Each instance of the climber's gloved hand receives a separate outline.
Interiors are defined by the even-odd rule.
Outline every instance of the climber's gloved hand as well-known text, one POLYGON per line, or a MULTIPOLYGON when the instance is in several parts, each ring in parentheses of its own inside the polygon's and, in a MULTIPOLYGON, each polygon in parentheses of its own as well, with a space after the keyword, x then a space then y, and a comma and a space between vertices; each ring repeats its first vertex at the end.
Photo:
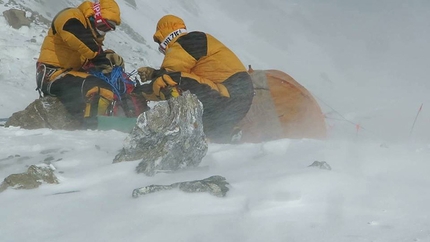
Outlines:
POLYGON ((168 86, 165 88, 160 89, 159 98, 162 100, 167 100, 171 98, 180 96, 182 92, 181 91, 178 86, 168 86))
POLYGON ((153 79, 154 77, 154 75, 155 69, 151 67, 141 67, 137 69, 138 73, 139 77, 140 75, 141 82, 145 82, 153 79))
POLYGON ((109 65, 111 64, 110 60, 106 57, 106 53, 104 52, 102 52, 98 54, 92 59, 89 61, 96 67, 100 67, 105 65, 109 65))
POLYGON ((155 95, 153 91, 152 84, 154 83, 148 83, 146 84, 145 84, 135 87, 132 93, 136 95, 140 95, 144 97, 146 100, 151 101, 160 101, 160 98, 155 95))
POLYGON ((165 74, 148 83, 141 85, 135 88, 132 92, 140 94, 145 97, 146 100, 153 101, 166 100, 171 98, 180 96, 182 92, 180 88, 178 87, 178 83, 173 80, 169 75, 165 74))
POLYGON ((81 68, 83 71, 88 72, 95 70, 97 71, 101 71, 102 69, 107 67, 110 66, 110 62, 111 63, 109 59, 107 59, 106 54, 103 52, 99 53, 92 59, 89 59, 81 68))
POLYGON ((169 75, 165 74, 161 76, 157 78, 156 78, 152 85, 153 91, 153 92, 158 98, 162 100, 166 100, 171 98, 180 96, 182 92, 180 88, 178 87, 178 83, 173 80, 169 75))
POLYGON ((124 59, 112 50, 108 49, 108 50, 103 51, 100 53, 94 58, 90 60, 90 62, 96 71, 100 71, 105 74, 112 72, 113 67, 115 66, 119 66, 123 68, 124 68, 124 59))
POLYGON ((110 49, 108 49, 104 51, 105 54, 107 59, 111 62, 111 66, 119 66, 123 68, 125 67, 124 61, 122 57, 112 50, 110 49))

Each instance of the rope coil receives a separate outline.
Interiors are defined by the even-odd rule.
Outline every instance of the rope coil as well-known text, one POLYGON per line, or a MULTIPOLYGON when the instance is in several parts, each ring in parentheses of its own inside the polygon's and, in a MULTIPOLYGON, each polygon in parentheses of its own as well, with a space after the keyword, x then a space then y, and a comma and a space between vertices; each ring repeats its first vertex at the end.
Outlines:
POLYGON ((121 100, 121 96, 127 92, 127 84, 130 84, 134 87, 136 83, 135 82, 128 79, 131 75, 124 72, 122 67, 118 66, 114 66, 111 73, 105 74, 101 71, 91 71, 90 73, 95 76, 101 79, 107 83, 111 86, 114 93, 118 98, 120 100, 121 100))

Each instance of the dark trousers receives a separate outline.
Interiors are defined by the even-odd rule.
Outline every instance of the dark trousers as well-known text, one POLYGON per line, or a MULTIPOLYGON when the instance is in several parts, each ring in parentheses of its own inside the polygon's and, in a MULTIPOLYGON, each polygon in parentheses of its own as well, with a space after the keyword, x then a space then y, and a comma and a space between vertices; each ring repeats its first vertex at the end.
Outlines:
POLYGON ((204 110, 203 117, 203 122, 205 135, 213 142, 218 143, 229 143, 231 140, 232 131, 244 117, 245 117, 251 106, 254 93, 252 81, 248 73, 242 72, 232 76, 222 83, 227 87, 230 94, 230 98, 219 95, 220 93, 212 89, 207 85, 203 85, 192 79, 188 78, 182 78, 181 83, 179 87, 184 91, 188 90, 192 93, 196 95, 203 105, 204 110))
POLYGON ((56 96, 60 100, 71 115, 78 120, 81 121, 85 128, 95 128, 96 124, 96 117, 98 113, 98 107, 100 98, 107 98, 100 94, 100 90, 107 90, 107 92, 111 94, 107 96, 113 96, 112 89, 110 85, 104 81, 94 76, 89 76, 85 78, 68 74, 63 77, 54 81, 48 90, 45 84, 42 89, 45 95, 49 95, 56 96), (90 115, 84 119, 86 106, 87 107, 90 102, 90 110, 88 110, 90 115))

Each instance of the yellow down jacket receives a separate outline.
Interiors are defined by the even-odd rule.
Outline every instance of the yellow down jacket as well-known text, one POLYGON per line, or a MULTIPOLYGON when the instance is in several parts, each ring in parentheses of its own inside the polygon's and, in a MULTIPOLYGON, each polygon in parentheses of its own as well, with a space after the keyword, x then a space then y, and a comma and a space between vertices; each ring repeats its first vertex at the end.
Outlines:
MULTIPOLYGON (((185 25, 181 18, 171 15, 166 15, 158 22, 154 38, 155 41, 161 43, 170 37, 169 36, 179 29, 186 30, 175 37, 171 38, 171 41, 167 43, 165 57, 160 68, 166 71, 171 78, 178 84, 185 79, 190 80, 195 80, 199 84, 207 85, 213 90, 225 97, 230 97, 230 93, 228 89, 224 84, 231 79, 239 79, 243 77, 247 78, 248 74, 246 68, 234 53, 222 43, 210 34, 196 31, 187 33, 185 25)), ((154 86, 154 90, 158 90, 163 87, 158 88, 154 86)), ((195 88, 196 84, 190 84, 195 88)), ((161 83, 156 81, 154 84, 161 83)))
MULTIPOLYGON (((86 0, 76 8, 67 8, 58 13, 53 20, 47 36, 42 45, 38 62, 46 64, 66 70, 78 71, 91 59, 93 59, 100 52, 104 37, 99 35, 95 30, 95 26, 88 18, 94 16, 93 3, 86 0)), ((103 18, 113 21, 118 25, 121 23, 120 16, 120 10, 117 4, 114 0, 100 0, 101 14, 103 18)))

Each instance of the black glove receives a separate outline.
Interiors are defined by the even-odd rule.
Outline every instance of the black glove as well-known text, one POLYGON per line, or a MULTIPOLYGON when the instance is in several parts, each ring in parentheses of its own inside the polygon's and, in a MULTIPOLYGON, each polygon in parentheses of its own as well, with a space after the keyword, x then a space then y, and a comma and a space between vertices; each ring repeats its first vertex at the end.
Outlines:
POLYGON ((135 94, 143 96, 146 100, 151 101, 157 101, 161 100, 154 94, 152 84, 153 86, 153 80, 151 83, 147 84, 145 84, 135 87, 132 93, 135 94))
POLYGON ((111 66, 111 61, 106 57, 106 53, 105 52, 101 52, 94 58, 89 61, 97 68, 95 69, 103 69, 103 67, 111 66))
POLYGON ((149 67, 142 67, 137 70, 141 80, 141 82, 145 82, 147 81, 154 80, 159 77, 167 73, 168 72, 164 69, 156 69, 149 67))
POLYGON ((132 92, 135 93, 140 93, 142 92, 147 93, 151 93, 153 92, 152 85, 152 81, 150 84, 146 84, 140 85, 135 87, 132 92))
POLYGON ((106 58, 110 60, 112 68, 114 66, 119 66, 123 68, 125 67, 124 60, 122 57, 112 50, 110 49, 108 49, 104 51, 106 58))

